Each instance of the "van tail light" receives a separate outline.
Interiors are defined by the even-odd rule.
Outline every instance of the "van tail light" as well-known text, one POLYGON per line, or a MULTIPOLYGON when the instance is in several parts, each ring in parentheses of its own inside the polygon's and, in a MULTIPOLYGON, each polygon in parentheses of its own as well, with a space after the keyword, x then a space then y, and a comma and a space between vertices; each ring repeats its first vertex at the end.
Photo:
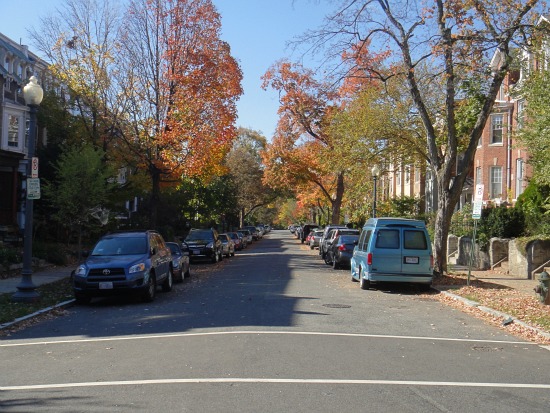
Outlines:
POLYGON ((367 256, 367 265, 372 265, 372 253, 368 253, 367 256))
POLYGON ((338 249, 340 251, 346 251, 346 246, 343 244, 339 246, 338 249))
POLYGON ((434 260, 433 255, 430 255, 430 267, 433 268, 434 268, 434 260))

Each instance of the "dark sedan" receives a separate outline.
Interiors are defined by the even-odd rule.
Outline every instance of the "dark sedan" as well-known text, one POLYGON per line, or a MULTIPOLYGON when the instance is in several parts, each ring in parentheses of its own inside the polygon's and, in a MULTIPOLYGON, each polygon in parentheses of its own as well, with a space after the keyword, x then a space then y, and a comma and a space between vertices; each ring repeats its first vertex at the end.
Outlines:
POLYGON ((326 264, 332 264, 333 269, 337 269, 343 267, 350 267, 350 262, 356 242, 358 241, 359 235, 341 235, 336 237, 329 246, 325 260, 326 264))

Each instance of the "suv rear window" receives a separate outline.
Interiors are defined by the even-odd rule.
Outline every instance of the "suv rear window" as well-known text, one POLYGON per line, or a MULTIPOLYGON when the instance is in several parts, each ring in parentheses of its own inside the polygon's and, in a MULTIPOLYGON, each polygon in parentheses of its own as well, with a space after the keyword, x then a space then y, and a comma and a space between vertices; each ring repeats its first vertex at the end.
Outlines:
POLYGON ((404 230, 404 248, 406 249, 427 250, 427 243, 424 231, 404 230))

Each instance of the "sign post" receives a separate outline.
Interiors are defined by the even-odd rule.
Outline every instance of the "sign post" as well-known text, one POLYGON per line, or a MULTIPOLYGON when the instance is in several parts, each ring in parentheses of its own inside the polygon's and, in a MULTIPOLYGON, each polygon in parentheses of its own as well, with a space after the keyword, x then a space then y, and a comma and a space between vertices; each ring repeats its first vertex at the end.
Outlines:
POLYGON ((470 258, 469 265, 467 281, 468 287, 470 284, 471 268, 473 263, 475 247, 475 243, 477 230, 477 223, 481 216, 483 200, 484 184, 477 184, 476 187, 472 213, 472 217, 474 221, 474 229, 471 244, 470 258))

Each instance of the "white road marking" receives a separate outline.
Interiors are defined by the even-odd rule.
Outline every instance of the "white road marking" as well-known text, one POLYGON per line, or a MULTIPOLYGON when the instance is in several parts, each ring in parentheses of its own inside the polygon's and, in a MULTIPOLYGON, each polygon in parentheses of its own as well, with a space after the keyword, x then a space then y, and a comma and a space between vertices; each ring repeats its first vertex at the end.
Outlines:
POLYGON ((211 383, 257 383, 280 384, 329 384, 340 385, 344 384, 357 385, 387 385, 410 386, 453 387, 504 388, 543 389, 550 389, 550 384, 508 383, 445 382, 429 381, 387 380, 354 380, 322 379, 285 379, 279 378, 275 379, 263 378, 191 378, 189 379, 174 379, 140 380, 97 382, 65 383, 12 386, 4 386, 0 387, 0 391, 31 390, 44 390, 66 388, 99 387, 104 386, 154 385, 167 384, 188 384, 211 383))
POLYGON ((277 335, 305 335, 343 337, 352 337, 382 339, 418 340, 431 341, 464 342, 485 343, 490 343, 514 345, 537 345, 537 343, 522 341, 489 340, 460 338, 430 337, 415 336, 381 335, 354 333, 309 332, 291 331, 274 331, 226 331, 208 332, 186 333, 152 335, 112 337, 63 340, 41 341, 35 342, 13 343, 8 343, 0 344, 0 347, 17 347, 39 345, 71 344, 76 343, 137 340, 158 339, 220 335, 266 335, 270 334, 277 335))

